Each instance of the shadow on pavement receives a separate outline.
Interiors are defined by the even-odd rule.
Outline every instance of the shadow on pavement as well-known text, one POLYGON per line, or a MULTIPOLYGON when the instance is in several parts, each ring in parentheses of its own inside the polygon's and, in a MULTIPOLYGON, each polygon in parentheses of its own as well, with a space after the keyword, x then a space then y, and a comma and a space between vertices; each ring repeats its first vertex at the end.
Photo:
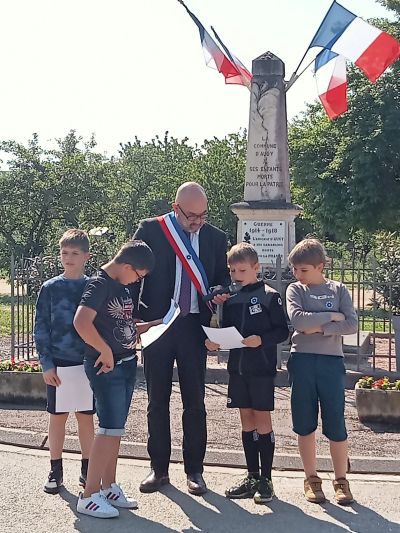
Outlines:
MULTIPOLYGON (((203 532, 237 532, 250 531, 254 533, 265 533, 266 529, 275 533, 286 533, 291 530, 306 532, 336 533, 348 531, 347 527, 343 527, 307 515, 299 508, 286 502, 275 499, 265 507, 266 514, 258 514, 260 507, 255 505, 256 515, 244 509, 233 501, 212 491, 207 492, 203 497, 206 502, 215 508, 211 509, 202 504, 202 498, 196 499, 172 486, 164 491, 165 496, 171 499, 187 516, 195 528, 203 532)), ((187 533, 195 530, 191 528, 183 531, 187 533)))
POLYGON ((350 506, 342 507, 327 502, 324 506, 324 511, 337 521, 343 524, 351 531, 355 533, 375 533, 378 531, 384 531, 388 533, 400 533, 400 527, 399 523, 393 522, 385 518, 381 515, 370 509, 356 502, 350 506))

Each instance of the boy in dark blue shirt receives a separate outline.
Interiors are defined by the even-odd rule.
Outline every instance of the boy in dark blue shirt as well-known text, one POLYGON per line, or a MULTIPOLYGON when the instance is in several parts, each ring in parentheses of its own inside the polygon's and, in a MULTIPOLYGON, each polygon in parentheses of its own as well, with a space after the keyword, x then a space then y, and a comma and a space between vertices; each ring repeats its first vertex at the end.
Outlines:
POLYGON ((137 506, 136 501, 126 496, 121 488, 116 482, 116 470, 121 437, 123 435, 134 389, 137 362, 136 351, 137 334, 142 333, 151 326, 162 322, 162 320, 135 324, 133 317, 134 305, 128 285, 142 280, 154 265, 154 257, 152 251, 143 241, 133 240, 122 247, 113 259, 103 266, 87 285, 83 295, 74 320, 75 327, 86 344, 84 366, 95 397, 99 425, 90 454, 88 475, 84 493, 78 497, 77 512, 100 518, 110 518, 119 516, 118 508, 133 508, 137 506))
MULTIPOLYGON (((56 388, 62 383, 56 371, 58 367, 82 365, 85 346, 73 326, 73 319, 88 279, 83 273, 84 266, 89 257, 89 240, 86 232, 78 229, 70 229, 64 233, 59 242, 61 262, 64 268, 63 274, 46 281, 41 288, 36 305, 34 332, 36 348, 43 371, 43 378, 47 386, 47 410, 50 415, 48 433, 51 467, 44 491, 53 494, 58 493, 63 481, 62 453, 65 436, 65 426, 69 413, 56 411, 56 388)), ((78 431, 82 455, 80 483, 84 485, 87 473, 89 454, 94 435, 93 418, 94 410, 75 413, 78 424, 78 431)))
MULTIPOLYGON (((260 267, 257 252, 252 245, 242 242, 232 247, 227 256, 232 280, 241 283, 242 287, 241 291, 227 300, 223 305, 223 327, 235 326, 243 337, 243 348, 230 350, 228 365, 229 380, 227 408, 239 408, 242 430, 242 440, 247 466, 248 473, 245 479, 225 492, 226 496, 233 499, 253 497, 255 503, 262 504, 271 501, 274 494, 271 476, 275 444, 275 440, 272 426, 271 413, 274 409, 274 378, 276 374, 277 354, 277 345, 286 339, 289 332, 279 293, 256 278, 260 267)), ((218 345, 206 339, 206 347, 211 351, 219 349, 218 345)))

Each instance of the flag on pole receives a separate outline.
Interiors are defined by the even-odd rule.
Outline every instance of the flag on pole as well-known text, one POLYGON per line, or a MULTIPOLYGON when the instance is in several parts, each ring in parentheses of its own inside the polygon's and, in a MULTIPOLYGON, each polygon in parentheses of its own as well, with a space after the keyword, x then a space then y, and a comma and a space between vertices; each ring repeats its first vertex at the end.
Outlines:
POLYGON ((345 57, 357 65, 365 74, 371 82, 375 82, 386 69, 400 57, 400 43, 393 37, 387 33, 369 24, 348 10, 334 0, 331 6, 313 39, 309 48, 319 46, 345 57))
POLYGON ((329 50, 324 50, 318 54, 315 60, 315 76, 319 98, 329 118, 333 119, 347 111, 347 87, 346 62, 345 58, 329 50))
POLYGON ((204 27, 194 14, 190 11, 182 0, 178 0, 180 4, 184 7, 198 28, 204 56, 207 66, 211 66, 210 63, 214 63, 217 70, 224 76, 226 84, 235 84, 248 86, 242 73, 238 66, 220 49, 218 45, 204 27))
POLYGON ((217 33, 213 27, 211 26, 213 32, 215 37, 225 53, 237 68, 239 70, 243 83, 243 85, 247 86, 250 91, 251 88, 251 83, 252 75, 247 69, 241 61, 232 53, 229 50, 222 41, 217 33))

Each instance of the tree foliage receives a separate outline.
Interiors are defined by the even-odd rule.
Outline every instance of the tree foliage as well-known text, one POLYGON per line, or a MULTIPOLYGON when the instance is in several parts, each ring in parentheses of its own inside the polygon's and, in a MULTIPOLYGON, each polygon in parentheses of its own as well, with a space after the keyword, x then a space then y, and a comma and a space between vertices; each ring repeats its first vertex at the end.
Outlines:
MULTIPOLYGON (((51 150, 42 147, 36 133, 26 145, 10 141, 0 143, 0 148, 8 157, 9 171, 0 172, 0 268, 7 269, 11 253, 21 256, 35 256, 41 254, 54 254, 59 236, 69 227, 80 227, 87 230, 96 227, 109 227, 108 238, 113 238, 113 246, 130 239, 141 219, 162 214, 170 210, 178 186, 185 181, 197 181, 205 186, 209 197, 211 221, 227 231, 233 243, 236 235, 236 221, 228 206, 242 197, 245 158, 246 136, 245 132, 207 141, 200 147, 189 145, 186 138, 180 141, 166 133, 162 138, 158 136, 146 143, 136 138, 133 142, 121 145, 118 156, 107 158, 95 152, 95 139, 86 142, 72 130, 65 138, 56 140, 56 148, 51 150)), ((110 250, 105 240, 94 238, 93 243, 96 248, 110 250)))

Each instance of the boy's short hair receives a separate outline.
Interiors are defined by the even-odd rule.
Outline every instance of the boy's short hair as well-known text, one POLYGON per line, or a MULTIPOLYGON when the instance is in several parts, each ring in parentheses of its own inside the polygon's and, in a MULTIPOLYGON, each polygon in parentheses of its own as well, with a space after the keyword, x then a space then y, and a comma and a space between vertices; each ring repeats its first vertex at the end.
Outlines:
POLYGON ((246 262, 251 264, 252 266, 259 262, 258 254, 255 248, 251 244, 244 242, 240 242, 232 247, 227 253, 227 261, 229 265, 242 262, 246 262))
POLYGON ((145 270, 149 272, 154 268, 155 262, 154 254, 149 246, 143 240, 131 240, 123 245, 114 257, 114 261, 119 264, 127 264, 138 270, 145 270))
POLYGON ((322 244, 318 239, 314 238, 306 238, 301 241, 293 248, 288 257, 288 262, 293 266, 300 264, 305 264, 314 266, 314 267, 322 263, 325 265, 327 261, 326 253, 324 248, 322 244))
POLYGON ((60 249, 64 247, 75 247, 79 248, 84 252, 89 252, 89 244, 90 246, 88 234, 84 231, 79 229, 68 229, 62 236, 59 241, 60 249))

